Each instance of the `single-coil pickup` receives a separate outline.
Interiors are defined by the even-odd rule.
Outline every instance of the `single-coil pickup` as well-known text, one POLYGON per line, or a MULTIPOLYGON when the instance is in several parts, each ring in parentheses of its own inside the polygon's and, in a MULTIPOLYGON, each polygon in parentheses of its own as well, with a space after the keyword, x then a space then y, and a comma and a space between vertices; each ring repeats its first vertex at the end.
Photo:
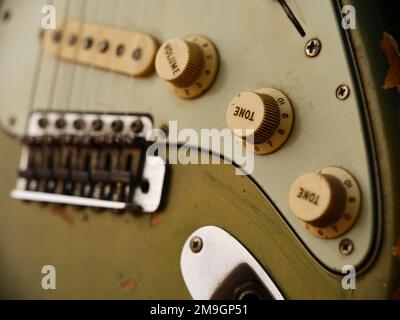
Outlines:
POLYGON ((70 20, 60 22, 55 30, 47 30, 44 35, 43 42, 44 51, 60 59, 76 63, 99 68, 110 71, 126 74, 126 75, 139 77, 148 75, 154 71, 154 61, 158 46, 157 41, 147 34, 119 29, 86 22, 82 22, 70 20))

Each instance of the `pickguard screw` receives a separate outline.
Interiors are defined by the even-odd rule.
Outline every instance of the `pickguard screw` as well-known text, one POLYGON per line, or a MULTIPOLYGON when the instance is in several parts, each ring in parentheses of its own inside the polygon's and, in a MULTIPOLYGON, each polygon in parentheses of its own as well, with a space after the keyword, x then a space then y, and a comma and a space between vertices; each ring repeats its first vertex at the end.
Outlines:
POLYGON ((14 126, 16 123, 16 118, 13 116, 12 116, 8 119, 8 123, 10 126, 14 126))
POLYGON ((340 85, 336 90, 336 97, 340 100, 346 100, 350 95, 350 88, 346 85, 340 85))
POLYGON ((308 41, 305 46, 305 52, 308 57, 315 57, 320 53, 322 46, 322 44, 320 40, 316 38, 313 38, 308 41))
POLYGON ((346 239, 341 240, 339 246, 340 253, 347 256, 348 255, 349 255, 353 252, 354 248, 354 246, 353 242, 349 239, 345 238, 346 239))
POLYGON ((201 238, 196 236, 197 237, 192 238, 190 242, 190 247, 193 253, 198 253, 202 250, 203 244, 203 242, 201 238))
POLYGON ((5 21, 9 20, 11 16, 10 11, 6 10, 2 11, 4 10, 0 10, 0 20, 5 21))

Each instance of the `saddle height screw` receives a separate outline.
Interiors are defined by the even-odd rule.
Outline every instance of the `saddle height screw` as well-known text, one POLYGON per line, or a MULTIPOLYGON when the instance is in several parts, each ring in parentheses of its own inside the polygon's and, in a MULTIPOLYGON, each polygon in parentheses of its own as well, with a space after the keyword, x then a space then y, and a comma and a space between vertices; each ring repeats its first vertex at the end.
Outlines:
POLYGON ((196 236, 197 237, 192 238, 190 242, 190 249, 191 249, 193 253, 198 253, 202 250, 203 244, 203 242, 201 238, 196 236))

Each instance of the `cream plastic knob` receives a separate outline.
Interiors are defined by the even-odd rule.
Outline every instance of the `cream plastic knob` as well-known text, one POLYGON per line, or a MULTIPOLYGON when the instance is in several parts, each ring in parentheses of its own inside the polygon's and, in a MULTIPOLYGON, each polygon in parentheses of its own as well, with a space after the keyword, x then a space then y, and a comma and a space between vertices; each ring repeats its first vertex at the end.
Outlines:
POLYGON ((361 199, 361 194, 357 183, 350 173, 340 168, 332 167, 322 169, 317 172, 304 174, 295 181, 292 186, 289 195, 289 205, 292 211, 301 222, 304 223, 308 231, 315 236, 322 238, 336 238, 349 230, 355 222, 359 212, 361 199))
POLYGON ((178 87, 184 87, 193 83, 196 79, 201 71, 204 64, 204 57, 200 47, 196 44, 179 38, 170 40, 163 44, 157 54, 156 61, 156 69, 159 77, 169 82, 178 87))
POLYGON ((184 98, 193 98, 201 95, 207 91, 215 79, 218 67, 218 55, 214 44, 208 39, 202 36, 191 36, 183 39, 177 38, 169 40, 162 45, 157 53, 155 61, 155 68, 159 77, 167 82, 172 92, 179 97, 184 98))
POLYGON ((249 143, 254 145, 254 152, 258 154, 265 154, 272 153, 283 145, 286 141, 291 131, 293 123, 293 109, 289 100, 283 93, 276 89, 266 88, 250 92, 243 92, 236 96, 231 102, 228 107, 226 115, 227 126, 232 130, 233 134, 241 140, 243 144, 249 143))

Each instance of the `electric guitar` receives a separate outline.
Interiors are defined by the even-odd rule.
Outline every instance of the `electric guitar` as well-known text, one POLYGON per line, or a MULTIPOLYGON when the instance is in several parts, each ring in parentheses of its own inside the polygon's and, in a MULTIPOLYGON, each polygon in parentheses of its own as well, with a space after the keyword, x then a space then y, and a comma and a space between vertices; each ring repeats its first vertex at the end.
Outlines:
POLYGON ((145 0, 52 0, 4 0, 0 2, 0 167, 2 178, 0 185, 0 297, 23 299, 106 299, 391 299, 399 296, 400 278, 399 166, 400 156, 399 100, 400 80, 399 31, 390 17, 390 8, 378 1, 254 0, 145 0))

